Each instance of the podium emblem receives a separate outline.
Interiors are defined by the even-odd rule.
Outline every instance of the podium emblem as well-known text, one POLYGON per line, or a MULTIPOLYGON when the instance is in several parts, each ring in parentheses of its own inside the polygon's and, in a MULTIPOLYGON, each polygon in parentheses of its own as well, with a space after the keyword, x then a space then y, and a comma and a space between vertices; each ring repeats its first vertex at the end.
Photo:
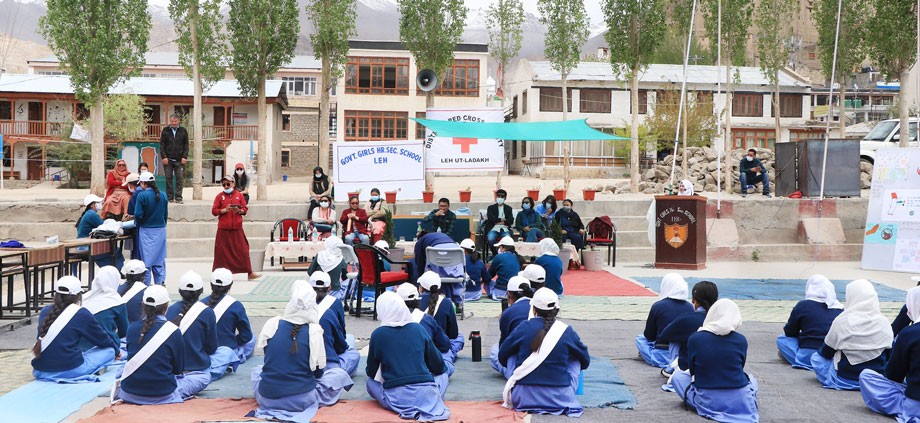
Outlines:
POLYGON ((664 224, 664 238, 667 244, 676 249, 681 248, 687 240, 689 232, 689 224, 664 224))

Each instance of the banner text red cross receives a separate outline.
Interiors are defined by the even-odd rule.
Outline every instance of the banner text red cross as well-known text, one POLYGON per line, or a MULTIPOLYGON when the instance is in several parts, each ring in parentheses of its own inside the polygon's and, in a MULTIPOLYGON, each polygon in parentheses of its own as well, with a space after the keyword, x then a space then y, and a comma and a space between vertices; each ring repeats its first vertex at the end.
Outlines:
POLYGON ((478 144, 478 138, 453 138, 453 145, 461 145, 461 153, 470 153, 470 146, 473 145, 478 144))

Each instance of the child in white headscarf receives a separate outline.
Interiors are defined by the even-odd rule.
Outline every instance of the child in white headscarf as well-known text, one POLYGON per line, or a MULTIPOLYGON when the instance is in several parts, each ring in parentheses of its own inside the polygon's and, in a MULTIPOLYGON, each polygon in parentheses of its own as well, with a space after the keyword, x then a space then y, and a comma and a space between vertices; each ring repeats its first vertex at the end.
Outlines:
MULTIPOLYGON (((97 271, 90 291, 83 295, 82 306, 92 313, 100 325, 116 343, 120 344, 120 340, 126 336, 128 325, 128 315, 127 308, 118 291, 122 276, 114 266, 104 266, 97 271)), ((87 351, 95 346, 88 341, 82 340, 80 346, 82 351, 87 351)))
POLYGON ((563 263, 559 257, 560 249, 553 238, 543 238, 539 244, 541 252, 541 256, 536 259, 534 263, 542 268, 545 272, 545 279, 542 285, 551 289, 558 295, 563 295, 563 285, 561 279, 564 267, 569 263, 563 263))
POLYGON ((694 187, 692 183, 689 179, 684 179, 679 182, 678 187, 678 191, 677 196, 690 196, 695 195, 694 191, 694 187))
POLYGON ((811 363, 811 356, 821 347, 833 321, 842 311, 843 307, 837 299, 834 285, 825 276, 816 274, 809 278, 806 285, 805 300, 798 302, 792 311, 784 328, 784 335, 777 338, 777 347, 781 356, 795 368, 813 370, 811 363))
POLYGON ((681 275, 674 273, 668 273, 662 279, 660 290, 659 300, 652 305, 647 318, 644 332, 635 338, 635 343, 641 357, 651 366, 662 368, 667 368, 676 356, 671 353, 669 343, 663 342, 658 342, 658 337, 661 333, 674 319, 683 314, 693 312, 695 307, 687 300, 689 293, 688 285, 681 275))

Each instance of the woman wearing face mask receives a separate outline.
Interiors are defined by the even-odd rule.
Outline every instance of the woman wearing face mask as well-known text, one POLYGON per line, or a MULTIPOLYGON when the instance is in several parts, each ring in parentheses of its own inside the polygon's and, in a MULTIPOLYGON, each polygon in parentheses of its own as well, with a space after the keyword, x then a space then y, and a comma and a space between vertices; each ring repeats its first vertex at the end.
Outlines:
POLYGON ((556 198, 552 195, 547 195, 541 204, 538 204, 534 210, 543 217, 547 222, 551 222, 554 218, 557 211, 558 211, 556 198))
POLYGON ((214 252, 213 269, 222 268, 228 268, 233 274, 243 273, 247 274, 249 281, 258 278, 259 274, 252 272, 248 240, 243 229, 243 217, 248 213, 248 205, 241 192, 234 188, 234 175, 227 175, 221 181, 223 189, 215 198, 212 207, 212 214, 218 217, 218 229, 216 234, 214 252))
POLYGON ((534 200, 526 196, 522 201, 522 211, 517 214, 515 221, 515 226, 524 238, 525 242, 537 242, 544 237, 544 227, 542 217, 534 208, 534 200))
POLYGON ((555 216, 555 221, 559 223, 562 229, 563 240, 568 239, 580 251, 584 248, 584 239, 585 229, 582 221, 579 215, 572 209, 573 203, 570 199, 563 200, 563 206, 555 216))
MULTIPOLYGON (((77 231, 77 238, 88 238, 94 229, 103 224, 103 220, 100 215, 102 209, 103 199, 90 193, 84 199, 84 210, 76 225, 77 231)), ((114 265, 112 259, 111 254, 104 254, 99 256, 95 257, 95 263, 100 266, 114 265)), ((76 273, 78 264, 75 264, 72 268, 72 274, 76 273)), ((88 246, 86 250, 81 247, 81 251, 87 251, 88 253, 88 246)))
POLYGON ((387 211, 387 204, 384 198, 380 196, 380 190, 374 187, 371 191, 371 195, 369 200, 365 207, 370 223, 371 235, 371 243, 373 244, 382 239, 384 231, 386 227, 385 218, 387 211))
POLYGON ((233 175, 235 187, 235 189, 241 193, 247 204, 250 202, 250 197, 248 189, 249 183, 249 179, 247 173, 246 175, 245 166, 241 163, 237 163, 235 166, 235 170, 233 175))
POLYGON ((310 204, 308 215, 312 216, 315 209, 319 206, 323 196, 332 196, 333 184, 330 178, 326 175, 321 166, 314 167, 313 177, 309 186, 310 204))
POLYGON ((314 228, 319 234, 319 239, 324 240, 334 233, 336 221, 336 211, 331 206, 331 198, 327 195, 321 195, 318 207, 312 210, 311 219, 314 228))

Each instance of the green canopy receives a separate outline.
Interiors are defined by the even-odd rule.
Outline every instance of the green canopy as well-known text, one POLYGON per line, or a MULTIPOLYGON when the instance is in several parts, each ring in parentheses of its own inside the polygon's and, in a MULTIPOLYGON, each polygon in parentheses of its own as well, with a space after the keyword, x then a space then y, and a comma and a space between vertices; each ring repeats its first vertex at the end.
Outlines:
POLYGON ((463 122, 411 118, 434 132, 440 137, 491 139, 534 141, 579 141, 602 140, 628 140, 626 138, 608 134, 594 129, 588 126, 585 119, 579 120, 543 122, 508 123, 463 122))

